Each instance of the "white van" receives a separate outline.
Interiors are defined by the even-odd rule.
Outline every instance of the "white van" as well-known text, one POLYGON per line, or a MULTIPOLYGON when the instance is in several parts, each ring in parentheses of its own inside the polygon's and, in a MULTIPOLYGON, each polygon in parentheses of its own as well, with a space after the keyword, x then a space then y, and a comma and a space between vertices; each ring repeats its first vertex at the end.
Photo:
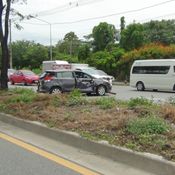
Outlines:
POLYGON ((157 59, 155 60, 136 60, 133 64, 131 68, 130 75, 130 86, 135 87, 136 87, 138 91, 142 91, 146 89, 157 90, 162 90, 175 91, 175 59, 157 59))
POLYGON ((51 61, 43 61, 42 66, 42 70, 43 72, 47 70, 51 70, 62 69, 71 69, 71 65, 66 61, 60 60, 55 60, 51 61))

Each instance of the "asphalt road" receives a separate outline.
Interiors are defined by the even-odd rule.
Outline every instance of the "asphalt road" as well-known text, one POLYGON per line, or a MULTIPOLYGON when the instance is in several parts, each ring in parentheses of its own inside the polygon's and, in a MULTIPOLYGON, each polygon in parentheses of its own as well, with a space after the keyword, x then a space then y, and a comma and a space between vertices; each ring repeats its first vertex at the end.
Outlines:
POLYGON ((78 147, 74 147, 53 139, 33 133, 32 131, 28 131, 0 121, 0 175, 75 175, 79 174, 88 175, 97 175, 101 174, 108 175, 153 175, 152 173, 144 171, 138 168, 129 166, 128 164, 123 164, 122 162, 114 161, 111 159, 103 157, 93 153, 82 150, 78 147))
MULTIPOLYGON (((113 85, 113 87, 112 92, 116 93, 116 95, 112 95, 112 94, 109 96, 113 96, 117 99, 124 100, 128 100, 132 98, 143 97, 148 99, 153 100, 156 102, 162 102, 167 101, 171 98, 175 98, 175 93, 173 92, 154 91, 137 91, 136 89, 129 86, 115 85, 113 85)), ((9 87, 12 88, 16 87, 29 88, 34 90, 35 92, 37 88, 37 86, 36 85, 32 86, 14 85, 10 85, 9 83, 9 87)))
POLYGON ((152 100, 156 102, 162 102, 167 101, 171 98, 175 98, 175 93, 173 92, 154 91, 137 91, 136 88, 133 88, 129 86, 113 86, 113 90, 111 90, 117 94, 115 95, 117 99, 126 100, 128 100, 132 98, 142 97, 152 100))
POLYGON ((77 175, 81 174, 77 172, 63 166, 57 163, 46 158, 36 154, 12 143, 0 138, 0 175, 77 175))

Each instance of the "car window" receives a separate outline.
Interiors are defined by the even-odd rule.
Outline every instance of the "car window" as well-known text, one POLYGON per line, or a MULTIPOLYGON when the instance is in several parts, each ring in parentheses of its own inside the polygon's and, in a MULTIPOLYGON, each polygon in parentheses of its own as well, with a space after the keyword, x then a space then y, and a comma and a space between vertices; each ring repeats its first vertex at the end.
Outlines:
POLYGON ((174 67, 174 73, 175 71, 175 65, 174 67))
POLYGON ((60 72, 58 72, 56 76, 58 77, 56 78, 62 78, 62 73, 60 72))
POLYGON ((17 70, 16 75, 22 76, 20 75, 23 75, 22 72, 18 71, 17 70))
POLYGON ((62 78, 73 78, 72 72, 62 72, 62 78))
POLYGON ((85 78, 90 79, 91 78, 88 74, 81 72, 75 72, 76 79, 77 78, 85 78))
POLYGON ((84 73, 83 74, 83 78, 91 79, 89 78, 91 78, 88 74, 84 73))

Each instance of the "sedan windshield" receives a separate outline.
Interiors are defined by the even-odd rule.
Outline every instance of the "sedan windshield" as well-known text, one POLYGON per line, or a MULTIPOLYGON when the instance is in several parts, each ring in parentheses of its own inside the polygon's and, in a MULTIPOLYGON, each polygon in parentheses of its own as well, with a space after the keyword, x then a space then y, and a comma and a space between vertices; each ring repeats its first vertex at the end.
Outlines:
POLYGON ((98 75, 99 74, 97 70, 93 69, 82 69, 82 71, 88 74, 93 75, 98 75))
POLYGON ((82 71, 91 75, 107 75, 104 71, 95 69, 82 69, 82 71))

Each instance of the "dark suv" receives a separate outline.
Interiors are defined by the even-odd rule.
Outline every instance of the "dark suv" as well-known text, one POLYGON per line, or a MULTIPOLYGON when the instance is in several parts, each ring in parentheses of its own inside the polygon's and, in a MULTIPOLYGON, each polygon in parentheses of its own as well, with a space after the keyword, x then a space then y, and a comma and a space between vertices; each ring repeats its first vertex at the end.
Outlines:
POLYGON ((99 78, 96 78, 88 74, 81 71, 75 70, 47 70, 49 71, 45 71, 40 77, 38 85, 38 92, 58 93, 63 92, 69 92, 76 88, 80 90, 83 93, 89 94, 94 93, 101 96, 105 95, 106 92, 110 92, 112 88, 111 84, 107 81, 99 78))

